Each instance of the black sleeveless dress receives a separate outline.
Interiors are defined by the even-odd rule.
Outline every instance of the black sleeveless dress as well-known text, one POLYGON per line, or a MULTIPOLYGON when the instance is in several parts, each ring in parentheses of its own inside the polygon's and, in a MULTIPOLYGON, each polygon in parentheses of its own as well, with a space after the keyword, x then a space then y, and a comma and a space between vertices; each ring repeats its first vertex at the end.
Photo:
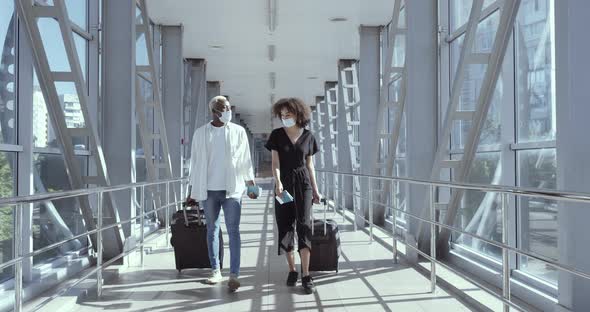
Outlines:
POLYGON ((305 129, 295 144, 291 142, 284 128, 279 128, 273 130, 265 146, 270 151, 274 150, 278 152, 280 164, 280 178, 285 190, 289 192, 294 198, 292 202, 281 205, 275 199, 275 217, 279 234, 278 251, 279 255, 284 251, 289 252, 294 249, 294 243, 295 233, 297 233, 298 243, 298 251, 305 248, 311 249, 310 237, 311 233, 311 215, 313 192, 311 181, 310 174, 306 166, 306 158, 317 153, 319 149, 315 138, 309 130, 305 129))

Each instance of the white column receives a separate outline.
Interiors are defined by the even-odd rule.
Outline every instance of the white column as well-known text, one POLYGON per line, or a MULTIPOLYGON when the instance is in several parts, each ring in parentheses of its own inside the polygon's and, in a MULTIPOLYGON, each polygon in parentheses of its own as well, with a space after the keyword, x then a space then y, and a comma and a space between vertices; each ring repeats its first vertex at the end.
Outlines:
MULTIPOLYGON (((407 176, 414 178, 429 179, 436 149, 437 117, 437 0, 424 0, 422 1, 406 1, 407 36, 406 45, 407 91, 405 108, 407 132, 407 176)), ((428 193, 428 187, 415 185, 409 187, 409 192, 407 198, 407 209, 415 215, 428 215, 422 213, 422 209, 428 209, 425 199, 428 193)), ((408 218, 408 234, 416 236, 418 228, 418 221, 412 218, 408 218)), ((425 236, 428 240, 430 236, 429 231, 424 231, 425 236)))
POLYGON ((183 65, 182 50, 183 46, 182 37, 183 31, 181 26, 161 26, 162 44, 162 103, 168 139, 169 150, 172 162, 172 166, 173 176, 181 176, 181 162, 182 158, 181 151, 182 124, 181 120, 183 95, 183 65))
MULTIPOLYGON (((555 1, 555 47, 556 63, 554 68, 556 75, 557 125, 557 173, 558 189, 571 191, 590 192, 590 141, 588 137, 590 126, 588 119, 590 115, 590 75, 590 42, 587 30, 590 26, 590 2, 586 0, 571 0, 567 1, 555 1)), ((558 212, 558 238, 559 261, 586 272, 590 272, 590 247, 588 243, 590 212, 590 204, 581 204, 561 203, 558 212)), ((559 280, 559 304, 561 308, 557 311, 590 311, 590 281, 560 271, 559 280)))
MULTIPOLYGON (((372 169, 377 158, 375 154, 378 139, 376 135, 377 131, 378 109, 380 102, 380 34, 381 26, 360 26, 360 47, 359 70, 359 91, 361 96, 360 133, 361 142, 360 163, 361 167, 359 171, 363 174, 373 174, 372 169)), ((379 220, 383 218, 384 214, 383 208, 376 205, 374 211, 375 222, 379 225, 379 220)), ((365 198, 369 192, 368 184, 362 179, 361 188, 361 193, 365 198)), ((361 212, 368 218, 367 214, 369 201, 362 201, 361 212)))
MULTIPOLYGON (((136 77, 135 66, 136 55, 135 8, 135 1, 103 0, 103 37, 102 58, 103 62, 102 85, 102 125, 104 154, 107 161, 110 180, 112 185, 126 184, 135 182, 135 141, 136 133, 135 110, 135 81, 136 77)), ((112 195, 120 209, 119 213, 121 221, 135 215, 135 208, 132 204, 132 192, 116 192, 112 195)), ((123 227, 126 238, 131 234, 130 225, 126 223, 123 227)), ((105 245, 109 243, 108 236, 103 235, 105 245)))
POLYGON ((210 120, 210 114, 208 106, 206 78, 206 61, 203 59, 190 59, 189 61, 192 65, 192 75, 191 79, 192 97, 191 97, 193 112, 195 112, 193 117, 194 121, 193 131, 205 124, 210 120))
MULTIPOLYGON (((18 101, 19 105, 18 118, 18 133, 19 143, 23 148, 23 152, 18 153, 18 169, 12 173, 17 175, 18 179, 17 195, 24 196, 34 194, 33 177, 34 173, 33 168, 33 131, 32 127, 25 126, 33 120, 33 94, 32 90, 33 82, 33 78, 32 74, 23 74, 18 76, 18 101)), ((33 216, 33 204, 23 205, 23 224, 22 241, 23 253, 29 253, 33 251, 33 238, 32 234, 33 216)), ((28 40, 18 40, 15 49, 18 53, 18 66, 19 72, 26 73, 32 73, 34 69, 30 46, 28 40)), ((32 281, 32 256, 23 260, 23 277, 24 281, 32 281)), ((24 27, 19 27, 18 33, 21 38, 26 38, 27 34, 24 27)))

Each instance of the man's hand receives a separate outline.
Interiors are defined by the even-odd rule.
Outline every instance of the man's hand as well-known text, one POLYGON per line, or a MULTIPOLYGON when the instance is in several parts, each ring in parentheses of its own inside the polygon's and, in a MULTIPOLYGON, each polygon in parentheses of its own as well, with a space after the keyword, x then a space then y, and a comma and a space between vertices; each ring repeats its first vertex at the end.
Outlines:
POLYGON ((199 207, 199 203, 194 199, 192 199, 189 195, 189 198, 188 196, 183 204, 183 207, 199 207))
MULTIPOLYGON (((248 192, 248 194, 247 194, 250 199, 256 199, 258 198, 257 194, 256 194, 253 192, 248 192)), ((254 186, 256 185, 254 181, 252 180, 248 181, 246 181, 247 186, 254 186)))

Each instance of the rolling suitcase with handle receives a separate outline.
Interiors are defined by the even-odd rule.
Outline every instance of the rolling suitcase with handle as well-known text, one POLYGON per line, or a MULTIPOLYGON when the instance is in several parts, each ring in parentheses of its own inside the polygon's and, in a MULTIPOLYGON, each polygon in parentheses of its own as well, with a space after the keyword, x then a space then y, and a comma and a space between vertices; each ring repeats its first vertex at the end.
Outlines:
POLYGON ((326 219, 327 201, 324 197, 322 201, 324 208, 324 220, 314 220, 313 210, 311 214, 312 222, 311 249, 310 264, 309 271, 334 271, 338 272, 339 266, 339 259, 341 251, 339 231, 337 222, 331 219, 326 219))
MULTIPOLYGON (((200 268, 211 268, 208 254, 207 239, 207 228, 203 217, 203 213, 201 209, 186 209, 187 205, 183 204, 183 210, 175 212, 172 218, 171 225, 171 244, 174 249, 176 268, 180 273, 183 269, 200 268)), ((224 253, 222 232, 220 228, 219 235, 219 253, 220 269, 223 268, 223 259, 224 253)))

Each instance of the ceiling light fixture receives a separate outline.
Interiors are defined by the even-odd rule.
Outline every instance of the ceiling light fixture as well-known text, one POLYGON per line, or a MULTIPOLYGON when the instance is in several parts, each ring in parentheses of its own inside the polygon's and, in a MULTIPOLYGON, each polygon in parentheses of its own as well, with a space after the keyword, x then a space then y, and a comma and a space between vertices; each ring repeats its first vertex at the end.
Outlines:
POLYGON ((329 21, 334 22, 343 22, 348 20, 348 18, 344 17, 333 17, 329 19, 329 21))
POLYGON ((224 47, 223 45, 219 44, 212 44, 208 46, 210 47, 208 48, 215 49, 223 49, 224 47))
POLYGON ((315 80, 319 78, 316 76, 310 76, 308 77, 307 78, 307 79, 311 80, 315 80))
POLYGON ((276 20, 276 0, 268 0, 267 14, 268 16, 268 24, 269 30, 270 32, 274 32, 276 28, 277 23, 276 20))
POLYGON ((269 73, 269 77, 270 85, 271 89, 275 89, 276 85, 276 72, 271 72, 269 73))
POLYGON ((268 57, 271 62, 273 62, 275 60, 276 50, 276 46, 273 44, 269 45, 268 46, 268 57))

